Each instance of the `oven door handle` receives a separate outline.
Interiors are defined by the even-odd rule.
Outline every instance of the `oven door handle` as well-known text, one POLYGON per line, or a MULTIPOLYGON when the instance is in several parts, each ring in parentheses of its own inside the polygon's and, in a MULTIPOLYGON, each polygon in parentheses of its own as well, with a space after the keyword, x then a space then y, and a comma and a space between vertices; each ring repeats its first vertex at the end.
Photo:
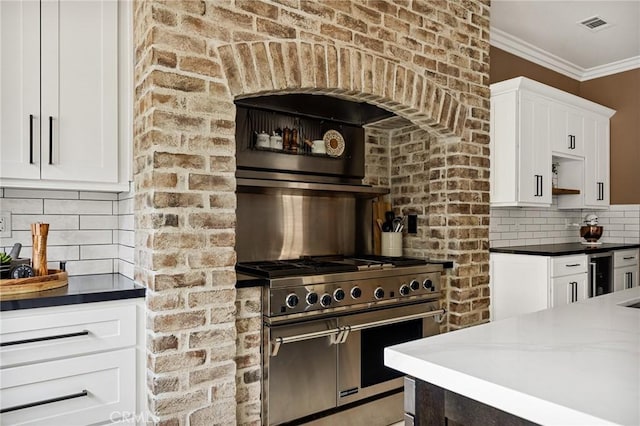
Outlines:
POLYGON ((382 320, 361 324, 353 325, 349 326, 349 331, 355 331, 367 329, 382 326, 389 325, 412 320, 426 318, 431 317, 435 317, 436 322, 440 323, 444 320, 444 315, 448 312, 444 309, 437 310, 398 317, 382 320))
POLYGON ((309 340, 326 337, 331 337, 331 344, 336 344, 341 342, 339 341, 344 339, 345 330, 341 327, 332 329, 284 337, 278 337, 273 340, 270 357, 276 357, 282 345, 285 344, 309 340))

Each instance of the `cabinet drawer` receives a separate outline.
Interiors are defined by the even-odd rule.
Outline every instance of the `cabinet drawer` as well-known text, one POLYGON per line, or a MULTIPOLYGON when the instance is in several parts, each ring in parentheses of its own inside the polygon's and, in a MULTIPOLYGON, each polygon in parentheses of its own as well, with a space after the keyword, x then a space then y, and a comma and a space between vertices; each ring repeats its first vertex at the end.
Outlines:
POLYGON ((634 249, 632 250, 624 250, 614 251, 614 268, 623 267, 637 265, 639 258, 639 249, 634 249))
POLYGON ((587 262, 587 255, 576 255, 574 256, 564 256, 552 258, 552 265, 551 276, 556 277, 581 273, 585 273, 588 271, 587 262))
POLYGON ((120 412, 133 413, 135 409, 135 348, 115 351, 4 369, 0 371, 0 405, 2 410, 1 425, 7 425, 82 425, 104 422, 117 418, 120 412))
POLYGON ((107 306, 90 303, 90 304, 69 306, 46 309, 42 311, 33 309, 3 313, 0 334, 0 367, 4 368, 15 365, 126 347, 136 345, 136 308, 134 304, 107 306))

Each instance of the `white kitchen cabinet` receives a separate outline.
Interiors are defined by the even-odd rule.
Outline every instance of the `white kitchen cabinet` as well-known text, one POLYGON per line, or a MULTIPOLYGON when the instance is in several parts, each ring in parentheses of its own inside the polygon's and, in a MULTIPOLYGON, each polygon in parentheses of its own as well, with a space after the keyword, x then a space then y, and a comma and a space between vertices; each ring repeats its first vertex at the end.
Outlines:
POLYGON ((585 208, 609 208, 609 119, 616 111, 587 100, 523 77, 491 84, 491 139, 490 143, 491 167, 491 206, 496 207, 529 206, 547 207, 552 205, 551 167, 553 162, 559 164, 559 188, 577 190, 558 195, 558 208, 578 209, 585 208))
POLYGON ((128 190, 130 132, 121 132, 122 128, 130 129, 131 80, 125 66, 131 65, 129 19, 131 4, 109 0, 80 2, 68 0, 36 2, 0 1, 0 18, 2 23, 0 60, 2 65, 0 125, 0 186, 92 190, 128 190))
POLYGON ((570 304, 588 298, 588 281, 586 273, 582 273, 578 274, 554 278, 551 279, 551 302, 550 307, 555 307, 570 304))
POLYGON ((634 249, 630 250, 623 250, 614 252, 614 291, 622 290, 634 287, 639 285, 639 263, 640 254, 638 249, 634 249))
POLYGON ((609 120, 596 117, 589 117, 585 122, 585 135, 587 136, 585 140, 585 188, 584 207, 591 208, 608 208, 610 202, 609 187, 609 120))
POLYGON ((587 256, 583 254, 551 257, 545 256, 499 253, 490 253, 490 288, 491 300, 490 309, 492 321, 575 302, 588 297, 588 275, 587 256))
POLYGON ((117 420, 119 416, 145 412, 145 395, 144 299, 128 299, 120 301, 101 302, 1 312, 2 328, 0 332, 0 407, 3 411, 1 424, 102 424, 117 420))
POLYGON ((551 107, 551 149, 554 154, 561 154, 580 157, 584 157, 584 133, 583 124, 584 118, 581 111, 563 104, 557 103, 553 103, 551 107))
POLYGON ((551 193, 550 104, 548 100, 524 88, 510 86, 504 87, 498 83, 492 86, 491 109, 491 142, 490 150, 492 170, 490 175, 491 183, 491 204, 495 206, 543 206, 552 204, 551 193))

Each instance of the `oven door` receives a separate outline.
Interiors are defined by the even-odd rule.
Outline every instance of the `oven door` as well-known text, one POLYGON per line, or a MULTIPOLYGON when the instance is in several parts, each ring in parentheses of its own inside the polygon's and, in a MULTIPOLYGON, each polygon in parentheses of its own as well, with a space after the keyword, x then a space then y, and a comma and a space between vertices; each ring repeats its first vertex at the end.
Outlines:
POLYGON ((382 309, 338 318, 339 326, 350 328, 350 332, 342 338, 343 344, 338 345, 338 405, 346 404, 403 387, 403 374, 384 365, 384 348, 390 346, 438 334, 444 311, 438 307, 438 302, 423 302, 416 304, 382 309))
POLYGON ((264 377, 264 424, 273 425, 286 422, 328 409, 336 407, 337 345, 336 337, 339 333, 336 319, 324 319, 293 324, 264 327, 263 367, 264 377))

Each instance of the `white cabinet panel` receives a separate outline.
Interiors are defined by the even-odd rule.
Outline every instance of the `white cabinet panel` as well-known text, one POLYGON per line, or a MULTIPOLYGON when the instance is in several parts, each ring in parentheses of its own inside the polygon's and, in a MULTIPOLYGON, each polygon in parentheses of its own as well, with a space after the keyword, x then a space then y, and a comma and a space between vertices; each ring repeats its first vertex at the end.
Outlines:
POLYGON ((502 90, 499 85, 492 85, 490 139, 491 171, 490 178, 491 202, 492 206, 545 206, 551 204, 551 193, 550 104, 548 100, 524 89, 516 89, 502 90))
POLYGON ((550 307, 556 307, 586 299, 588 296, 588 281, 586 272, 581 274, 571 275, 551 279, 551 303, 550 307))
POLYGON ((552 103, 551 126, 551 149, 554 154, 561 154, 580 157, 584 156, 584 143, 583 116, 580 111, 562 104, 556 103, 552 103))
POLYGON ((576 255, 553 257, 552 260, 552 265, 551 276, 558 277, 568 275, 574 275, 580 273, 588 273, 588 260, 586 255, 582 254, 580 255, 576 255))
POLYGON ((623 290, 638 286, 638 265, 630 266, 616 268, 614 270, 614 291, 623 290))
POLYGON ((0 187, 119 191, 127 190, 130 177, 131 104, 132 94, 130 69, 132 65, 130 2, 109 0, 90 1, 51 0, 47 1, 0 1, 1 70, 0 139, 0 187))
POLYGON ((609 119, 605 120, 593 117, 588 117, 585 121, 585 197, 584 199, 585 207, 596 208, 608 208, 610 203, 609 184, 609 119))
POLYGON ((639 264, 640 250, 636 249, 630 250, 622 250, 614 252, 614 291, 622 290, 634 287, 640 285, 639 281, 639 264))
POLYGON ((0 331, 0 341, 3 345, 0 349, 0 367, 4 367, 66 356, 70 356, 136 345, 135 328, 130 326, 136 322, 135 305, 99 308, 90 304, 78 306, 74 311, 65 312, 45 313, 26 311, 29 315, 3 316, 2 327, 0 331))
POLYGON ((135 381, 135 348, 127 349, 40 363, 0 370, 0 399, 3 410, 10 410, 2 414, 2 425, 84 425, 108 421, 122 412, 134 413, 136 408, 135 381))
POLYGON ((40 174, 39 164, 40 160, 39 144, 40 100, 40 74, 39 5, 37 1, 0 1, 0 177, 14 177, 28 179, 38 179, 40 174))
POLYGON ((81 2, 65 0, 58 2, 42 2, 42 9, 42 134, 43 146, 42 179, 118 182, 118 84, 117 79, 118 3, 114 1, 97 1, 81 2))

